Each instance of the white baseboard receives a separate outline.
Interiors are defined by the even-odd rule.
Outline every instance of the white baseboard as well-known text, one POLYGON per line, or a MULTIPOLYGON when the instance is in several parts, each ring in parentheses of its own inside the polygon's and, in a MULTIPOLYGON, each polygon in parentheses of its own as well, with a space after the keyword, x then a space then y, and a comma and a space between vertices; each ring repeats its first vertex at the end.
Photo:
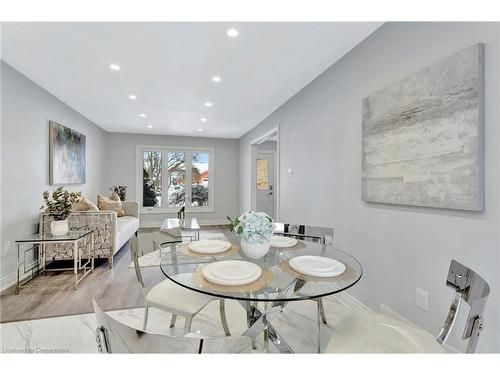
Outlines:
MULTIPOLYGON (((221 225, 227 225, 229 224, 227 220, 228 219, 198 219, 198 222, 200 226, 221 225)), ((158 229, 161 225, 161 223, 155 222, 141 222, 140 225, 141 228, 154 228, 158 227, 158 229)))
POLYGON ((11 287, 15 285, 16 281, 15 273, 12 273, 12 274, 5 276, 4 277, 0 279, 0 293, 4 292, 6 290, 11 287))
POLYGON ((385 304, 381 304, 380 307, 380 313, 385 316, 398 320, 413 326, 417 328, 421 328, 420 327, 393 310, 385 304))
POLYGON ((344 292, 333 295, 335 296, 334 298, 343 305, 347 307, 354 307, 358 308, 362 310, 371 311, 371 309, 360 301, 347 292, 344 292))

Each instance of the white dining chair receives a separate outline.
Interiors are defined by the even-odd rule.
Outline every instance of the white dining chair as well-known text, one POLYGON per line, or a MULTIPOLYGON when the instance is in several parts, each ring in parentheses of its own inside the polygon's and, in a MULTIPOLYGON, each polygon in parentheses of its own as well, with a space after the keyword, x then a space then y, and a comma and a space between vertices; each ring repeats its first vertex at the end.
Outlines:
POLYGON ((453 327, 457 317, 457 313, 463 301, 470 306, 468 317, 462 339, 468 339, 466 353, 474 352, 481 332, 483 328, 483 313, 490 289, 485 280, 472 270, 452 259, 449 270, 446 285, 456 291, 443 327, 437 338, 416 326, 369 311, 352 313, 342 320, 334 332, 326 348, 325 353, 444 353, 443 347, 453 327))
MULTIPOLYGON (((146 288, 142 274, 139 258, 149 252, 156 251, 158 246, 164 246, 161 238, 161 234, 155 239, 153 247, 148 248, 143 251, 138 250, 138 238, 131 238, 130 243, 131 255, 134 265, 136 276, 145 300, 145 308, 143 326, 144 331, 147 327, 148 316, 150 308, 156 308, 172 314, 170 328, 174 327, 178 315, 185 317, 185 323, 184 328, 186 332, 190 332, 193 318, 210 302, 218 298, 192 291, 179 285, 168 279, 167 279, 155 285, 150 289, 146 288)), ((230 332, 225 313, 225 303, 224 299, 219 299, 219 308, 222 325, 226 336, 230 336, 230 332)), ((180 281, 183 277, 187 279, 192 277, 192 273, 186 273, 177 275, 180 281)), ((169 242, 169 246, 176 247, 176 242, 169 242)))
MULTIPOLYGON (((321 227, 298 224, 294 224, 274 222, 273 223, 274 234, 309 242, 314 242, 319 244, 326 245, 327 239, 331 246, 333 244, 334 230, 333 228, 321 227)), ((318 298, 316 302, 318 311, 322 321, 326 326, 327 322, 324 306, 323 298, 318 298)), ((300 290, 307 294, 307 289, 313 287, 308 283, 300 290)))
POLYGON ((176 337, 165 335, 150 333, 130 327, 114 319, 105 312, 99 307, 94 298, 93 302, 97 326, 95 333, 96 333, 97 348, 100 353, 189 353, 193 354, 214 353, 251 353, 251 338, 242 336, 240 337, 207 337, 191 333, 181 337, 176 337))

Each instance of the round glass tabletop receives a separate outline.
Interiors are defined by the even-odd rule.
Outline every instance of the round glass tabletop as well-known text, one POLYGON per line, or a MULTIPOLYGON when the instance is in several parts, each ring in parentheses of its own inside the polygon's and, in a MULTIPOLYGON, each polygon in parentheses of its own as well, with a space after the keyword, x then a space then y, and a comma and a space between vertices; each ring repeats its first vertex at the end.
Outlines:
POLYGON ((265 257, 254 259, 247 257, 240 247, 238 238, 226 232, 224 234, 233 245, 232 249, 220 255, 205 255, 193 254, 187 249, 187 245, 178 245, 162 257, 160 266, 161 270, 166 277, 177 284, 188 289, 204 294, 226 299, 233 299, 245 301, 261 301, 265 302, 302 300, 313 299, 330 295, 346 290, 356 284, 362 276, 362 268, 360 264, 355 258, 343 251, 330 246, 312 242, 300 241, 292 248, 271 248, 265 257), (224 260, 242 260, 256 264, 262 268, 262 276, 254 282, 239 286, 225 286, 209 283, 202 275, 201 270, 205 265, 224 260), (311 277, 295 272, 288 262, 291 258, 304 255, 312 255, 332 258, 344 264, 346 268, 342 274, 330 278, 311 277))

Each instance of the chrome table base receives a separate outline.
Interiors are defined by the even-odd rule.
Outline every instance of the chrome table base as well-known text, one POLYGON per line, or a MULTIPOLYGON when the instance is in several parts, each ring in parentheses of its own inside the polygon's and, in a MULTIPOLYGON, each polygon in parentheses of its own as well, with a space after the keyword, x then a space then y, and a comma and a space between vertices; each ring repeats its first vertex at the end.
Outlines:
MULTIPOLYGON (((249 328, 242 334, 251 338, 255 349, 255 342, 258 336, 262 333, 264 333, 264 341, 267 351, 269 341, 273 343, 280 353, 293 353, 293 350, 279 334, 272 325, 271 321, 277 317, 282 311, 288 302, 287 300, 303 287, 307 283, 305 281, 297 279, 292 283, 278 295, 275 301, 269 302, 264 312, 260 311, 257 306, 251 305, 249 301, 246 301, 245 306, 247 313, 247 320, 249 328)), ((317 325, 321 326, 321 319, 317 325)), ((318 330, 318 343, 319 341, 319 332, 318 330)), ((319 350, 319 343, 318 345, 318 352, 319 350)))

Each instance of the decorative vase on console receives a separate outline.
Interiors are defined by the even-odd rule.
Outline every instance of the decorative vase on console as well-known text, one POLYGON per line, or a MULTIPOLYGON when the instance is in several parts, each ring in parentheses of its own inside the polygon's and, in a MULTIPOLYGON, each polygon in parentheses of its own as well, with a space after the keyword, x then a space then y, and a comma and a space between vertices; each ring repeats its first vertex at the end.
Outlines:
POLYGON ((69 232, 68 218, 71 213, 72 206, 81 198, 81 193, 69 192, 61 186, 53 191, 51 196, 47 190, 43 194, 45 205, 40 208, 54 220, 51 223, 51 233, 55 236, 63 236, 69 232))
POLYGON ((243 213, 239 218, 233 220, 228 217, 230 224, 230 229, 239 236, 241 237, 241 249, 249 258, 260 258, 266 255, 270 248, 270 239, 273 233, 273 228, 272 219, 266 214, 262 212, 255 212, 252 211, 243 213))

